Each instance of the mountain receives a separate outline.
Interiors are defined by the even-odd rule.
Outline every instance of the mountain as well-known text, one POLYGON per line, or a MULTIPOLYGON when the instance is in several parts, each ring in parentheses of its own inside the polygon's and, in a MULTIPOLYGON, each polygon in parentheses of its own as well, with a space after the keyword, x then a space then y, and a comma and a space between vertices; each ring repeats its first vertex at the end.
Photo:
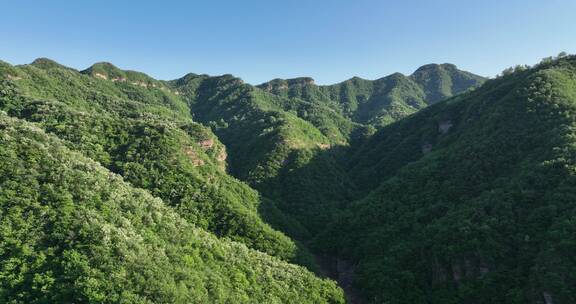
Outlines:
POLYGON ((380 126, 388 124, 404 117, 441 100, 462 93, 483 83, 486 79, 480 76, 460 70, 453 64, 429 64, 419 68, 410 76, 397 73, 372 81, 356 77, 335 85, 321 86, 315 85, 311 78, 277 79, 257 86, 264 90, 284 97, 297 98, 313 102, 323 103, 337 109, 345 116, 358 123, 380 126))
POLYGON ((576 141, 574 135, 576 128, 576 56, 545 63, 488 81, 476 90, 433 105, 405 119, 381 129, 351 155, 346 166, 352 179, 365 195, 350 205, 345 214, 323 234, 323 249, 331 248, 355 265, 356 282, 365 297, 375 303, 572 303, 576 301, 576 262, 572 253, 576 248, 576 207, 574 200, 576 193, 576 141))
POLYGON ((398 73, 373 82, 355 79, 351 90, 346 83, 330 86, 316 86, 311 78, 300 78, 288 80, 277 80, 255 87, 245 84, 241 80, 230 75, 218 77, 190 74, 169 83, 189 104, 195 120, 211 127, 229 150, 229 172, 240 179, 246 181, 265 196, 273 199, 275 204, 263 204, 264 214, 279 214, 273 210, 278 208, 292 219, 267 218, 284 231, 292 231, 291 235, 305 239, 317 233, 335 217, 354 196, 355 186, 349 180, 338 160, 342 155, 338 152, 351 145, 355 145, 374 132, 373 127, 365 124, 368 119, 353 119, 365 115, 377 116, 377 109, 370 109, 389 102, 389 98, 396 100, 391 107, 408 102, 404 96, 414 93, 420 97, 420 104, 405 113, 411 113, 427 105, 425 98, 437 98, 442 94, 455 94, 474 87, 483 81, 481 77, 458 70, 452 64, 424 66, 408 78, 398 73), (354 100, 363 98, 371 101, 351 116, 343 108, 352 102, 341 97, 344 91, 354 91, 354 100), (436 77, 441 85, 436 92, 432 90, 436 77), (286 222, 292 223, 293 228, 286 227, 286 222))
POLYGON ((349 200, 351 185, 336 160, 336 156, 331 153, 321 153, 333 147, 346 144, 350 135, 357 126, 325 106, 316 108, 305 101, 295 104, 296 110, 287 109, 290 100, 270 94, 244 83, 239 79, 229 75, 214 77, 189 75, 169 83, 188 103, 194 119, 199 122, 211 126, 218 138, 226 145, 229 156, 228 161, 230 173, 238 178, 247 182, 266 197, 274 200, 261 205, 261 210, 271 223, 299 239, 307 239, 331 221, 341 204, 349 200), (302 113, 308 109, 308 115, 302 113), (310 165, 314 159, 314 166, 310 165))
MULTIPOLYGON (((108 63, 99 63, 82 72, 65 67, 47 59, 39 59, 29 65, 13 66, 0 61, 0 109, 12 117, 32 123, 34 127, 61 139, 59 144, 85 157, 77 162, 92 160, 97 162, 111 172, 120 175, 129 186, 140 189, 158 198, 189 226, 200 231, 208 231, 219 237, 223 243, 213 250, 218 253, 232 240, 274 257, 268 265, 284 265, 280 260, 299 263, 317 272, 317 267, 310 254, 302 245, 269 226, 261 217, 261 204, 275 204, 244 183, 227 174, 227 150, 210 129, 193 121, 188 103, 169 85, 138 72, 124 71, 108 63)), ((302 301, 340 302, 340 291, 331 283, 322 283, 310 273, 298 268, 286 272, 295 274, 294 279, 317 280, 303 284, 311 286, 307 289, 294 286, 284 288, 301 293, 302 301)), ((258 284, 239 275, 240 282, 234 287, 211 283, 210 292, 222 292, 222 301, 245 302, 250 299, 259 297, 258 284), (236 292, 244 295, 240 298, 231 297, 236 292)), ((213 265, 214 278, 222 277, 221 282, 228 282, 232 278, 219 268, 235 268, 222 263, 213 265)), ((82 204, 83 194, 75 194, 76 188, 66 190, 74 204, 82 204)), ((4 286, 0 293, 8 299, 16 299, 10 286, 4 286)), ((260 276, 278 288, 282 283, 253 271, 251 275, 260 276)), ((174 287, 166 285, 165 290, 159 286, 152 298, 156 297, 174 287)), ((107 284, 102 278, 86 276, 94 284, 107 284)), ((220 295, 206 295, 202 298, 198 293, 198 299, 211 299, 219 302, 220 295)), ((14 182, 10 172, 5 172, 2 181, 14 182)), ((39 198, 45 194, 41 188, 29 195, 39 198)), ((196 297, 196 291, 180 290, 181 294, 196 297)), ((110 257, 110 263, 118 263, 123 255, 110 257)), ((118 207, 104 207, 113 217, 118 207)), ((17 252, 3 251, 8 261, 17 252)), ((2 201, 3 210, 12 210, 7 201, 2 201)), ((7 187, 6 200, 16 193, 7 187)), ((6 264, 6 275, 17 275, 10 272, 10 264, 6 264)), ((135 291, 140 297, 153 291, 135 291)), ((47 171, 49 167, 35 168, 29 170, 47 171)), ((6 154, 17 148, 6 146, 6 154)), ((89 246, 90 239, 86 241, 78 246, 89 246)), ((225 263, 234 262, 230 254, 225 263)), ((209 267, 199 271, 207 275, 209 267)), ((157 244, 158 250, 169 250, 157 244)), ((90 174, 89 169, 81 169, 85 174, 90 174)), ((165 267, 181 267, 174 263, 165 267)), ((182 255, 175 255, 178 260, 186 257, 182 255)), ((276 212, 278 218, 284 218, 280 212, 276 212)), ((177 301, 188 302, 189 297, 177 301)), ((174 278, 175 283, 180 282, 180 278, 174 278)), ((47 265, 45 271, 53 271, 47 265)), ((62 169, 54 167, 55 173, 62 169)), ((48 236, 53 232, 45 231, 48 236)))
POLYGON ((408 76, 397 73, 372 81, 356 77, 335 85, 319 86, 311 78, 279 79, 254 87, 231 75, 211 76, 192 73, 171 81, 157 80, 141 72, 123 70, 104 61, 79 72, 44 57, 24 66, 0 62, 0 278, 0 302, 19 303, 59 302, 202 303, 344 303, 576 303, 575 188, 576 56, 563 56, 529 68, 518 67, 490 81, 447 64, 423 66, 408 76))

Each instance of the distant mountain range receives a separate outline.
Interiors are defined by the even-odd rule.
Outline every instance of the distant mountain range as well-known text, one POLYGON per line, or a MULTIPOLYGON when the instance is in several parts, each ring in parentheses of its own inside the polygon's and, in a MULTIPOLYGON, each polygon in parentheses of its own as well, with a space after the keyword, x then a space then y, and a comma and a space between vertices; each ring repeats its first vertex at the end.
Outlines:
POLYGON ((419 68, 410 76, 397 73, 372 81, 355 77, 338 84, 325 86, 316 86, 312 78, 276 79, 258 86, 265 91, 289 98, 298 98, 312 102, 324 103, 337 109, 345 116, 355 122, 364 124, 385 125, 404 117, 439 101, 477 87, 484 82, 486 78, 467 72, 459 70, 454 64, 429 64, 419 68))

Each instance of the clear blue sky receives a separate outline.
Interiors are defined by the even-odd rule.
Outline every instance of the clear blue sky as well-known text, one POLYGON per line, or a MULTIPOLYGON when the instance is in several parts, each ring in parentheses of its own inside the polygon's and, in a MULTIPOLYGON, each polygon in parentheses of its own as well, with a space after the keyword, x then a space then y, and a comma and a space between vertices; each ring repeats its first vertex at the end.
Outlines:
POLYGON ((173 79, 190 72, 215 75, 231 73, 254 85, 274 78, 310 76, 322 84, 339 82, 354 76, 375 79, 394 72, 410 73, 419 66, 428 63, 453 63, 463 69, 485 76, 493 76, 505 68, 517 64, 532 64, 547 56, 555 55, 561 51, 576 53, 576 0, 410 0, 406 1, 364 0, 305 0, 155 1, 55 1, 3 1, 0 16, 0 59, 15 64, 28 63, 38 57, 47 57, 74 68, 83 69, 97 61, 110 61, 121 68, 139 70, 159 79, 173 79))

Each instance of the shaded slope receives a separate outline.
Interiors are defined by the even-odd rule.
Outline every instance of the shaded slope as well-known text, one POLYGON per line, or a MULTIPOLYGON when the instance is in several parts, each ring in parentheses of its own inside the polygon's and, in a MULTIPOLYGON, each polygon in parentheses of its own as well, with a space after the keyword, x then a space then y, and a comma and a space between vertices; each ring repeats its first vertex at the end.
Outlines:
POLYGON ((358 285, 367 299, 375 303, 545 303, 571 303, 575 302, 576 264, 572 253, 576 249, 575 228, 576 205, 575 148, 576 112, 576 58, 572 57, 490 81, 475 91, 436 105, 381 130, 357 152, 350 164, 354 178, 370 194, 353 204, 348 213, 325 234, 324 243, 326 249, 338 244, 334 249, 355 261, 358 285))
POLYGON ((302 100, 296 101, 295 113, 281 105, 286 101, 243 83, 238 79, 229 75, 218 77, 210 77, 195 75, 189 75, 170 83, 189 101, 194 118, 198 121, 210 126, 226 146, 229 153, 229 170, 235 176, 250 183, 265 196, 271 198, 276 202, 276 206, 263 206, 263 211, 274 219, 276 225, 301 239, 308 238, 310 232, 315 233, 325 226, 338 211, 342 203, 348 200, 348 192, 353 188, 331 153, 324 153, 327 149, 346 141, 353 128, 352 124, 342 125, 347 131, 341 131, 335 127, 334 121, 341 118, 334 112, 332 118, 325 112, 328 108, 319 109, 319 114, 313 117, 329 117, 324 120, 315 120, 316 125, 299 117, 298 111, 306 109, 302 100), (282 218, 282 213, 296 219, 282 218), (327 120, 331 125, 325 124, 327 120), (281 213, 274 211, 280 209, 281 213))

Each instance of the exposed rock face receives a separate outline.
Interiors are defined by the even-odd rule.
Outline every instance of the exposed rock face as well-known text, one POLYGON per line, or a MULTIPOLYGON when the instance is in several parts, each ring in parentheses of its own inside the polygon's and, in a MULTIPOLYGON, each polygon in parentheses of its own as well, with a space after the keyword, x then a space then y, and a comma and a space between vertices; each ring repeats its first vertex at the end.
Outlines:
POLYGON ((429 154, 427 153, 431 152, 433 146, 431 146, 433 145, 429 143, 425 143, 421 146, 421 150, 423 154, 429 154))
POLYGON ((454 281, 459 282, 460 282, 463 276, 462 270, 459 264, 453 264, 452 267, 452 276, 454 281))
POLYGON ((198 143, 202 149, 206 150, 213 147, 214 143, 215 142, 211 139, 206 139, 199 142, 198 143))
POLYGON ((11 75, 9 74, 5 76, 8 78, 8 79, 14 81, 23 79, 22 78, 22 77, 11 75))
POLYGON ((159 88, 164 90, 168 90, 158 83, 156 81, 145 74, 138 72, 127 70, 122 70, 116 67, 110 63, 104 62, 93 64, 90 68, 89 68, 80 72, 83 74, 89 75, 93 77, 114 82, 127 83, 136 86, 147 88, 159 88))
POLYGON ((432 267, 432 284, 436 284, 444 282, 447 280, 447 273, 445 268, 439 263, 438 259, 435 258, 432 267))
POLYGON ((543 292, 543 296, 545 304, 551 304, 555 303, 553 301, 552 295, 547 292, 543 292))
POLYGON ((489 269, 486 265, 482 264, 481 264, 479 268, 480 275, 483 276, 489 273, 490 270, 489 269))
POLYGON ((105 75, 100 73, 96 73, 95 72, 94 77, 100 78, 106 80, 108 80, 108 77, 105 75))
POLYGON ((199 158, 197 154, 193 149, 192 147, 187 147, 183 149, 185 153, 191 161, 194 167, 195 166, 199 166, 204 165, 205 162, 201 159, 199 158))
POLYGON ((454 261, 449 264, 443 264, 437 259, 433 259, 431 266, 431 282, 433 285, 451 280, 458 283, 466 279, 481 279, 491 271, 485 262, 478 258, 463 259, 465 260, 454 261))
POLYGON ((308 85, 314 85, 315 83, 314 79, 310 78, 306 77, 308 78, 304 78, 304 83, 308 85))
MULTIPOLYGON (((107 77, 109 76, 99 73, 95 73, 94 76, 95 77, 106 80, 110 80, 110 81, 114 82, 118 82, 127 83, 128 79, 124 77, 117 77, 110 79, 107 77)), ((132 81, 128 83, 132 84, 130 85, 138 86, 146 88, 156 88, 165 89, 155 84, 142 81, 132 81)), ((177 92, 173 92, 174 94, 179 95, 179 93, 177 92)))
POLYGON ((338 279, 340 283, 343 287, 348 287, 352 286, 354 274, 354 266, 349 262, 345 260, 339 259, 337 259, 336 262, 337 271, 338 275, 338 279))
POLYGON ((338 282, 338 284, 344 291, 347 303, 354 304, 359 304, 363 303, 359 292, 353 284, 355 273, 355 265, 348 261, 330 256, 326 255, 316 255, 316 261, 320 267, 323 274, 328 277, 338 282))
POLYGON ((144 87, 155 87, 152 85, 150 85, 144 82, 140 81, 135 81, 137 82, 131 82, 132 86, 133 85, 144 87))
POLYGON ((225 162, 227 158, 227 154, 226 150, 222 149, 218 155, 217 158, 217 160, 221 162, 225 162))
POLYGON ((202 150, 207 151, 213 149, 217 149, 213 151, 216 153, 215 159, 218 162, 221 169, 225 170, 226 168, 226 164, 227 154, 226 149, 222 146, 217 146, 215 145, 215 141, 209 138, 199 141, 198 144, 202 149, 202 150))
POLYGON ((438 126, 438 130, 441 134, 445 134, 452 128, 453 124, 451 120, 445 120, 440 122, 439 122, 438 126))

